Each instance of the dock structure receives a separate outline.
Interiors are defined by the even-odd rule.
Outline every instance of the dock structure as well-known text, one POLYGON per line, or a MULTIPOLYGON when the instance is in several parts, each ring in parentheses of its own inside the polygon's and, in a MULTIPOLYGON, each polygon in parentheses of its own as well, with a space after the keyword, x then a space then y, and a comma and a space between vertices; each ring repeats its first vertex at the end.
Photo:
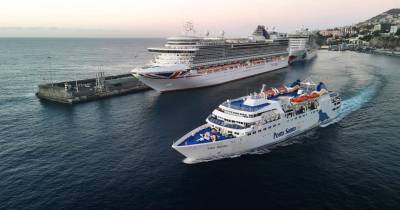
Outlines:
POLYGON ((114 96, 127 94, 151 89, 130 74, 125 74, 110 76, 105 76, 104 72, 96 73, 96 78, 87 79, 43 84, 38 85, 38 91, 36 95, 38 98, 50 101, 67 104, 74 104, 114 96))

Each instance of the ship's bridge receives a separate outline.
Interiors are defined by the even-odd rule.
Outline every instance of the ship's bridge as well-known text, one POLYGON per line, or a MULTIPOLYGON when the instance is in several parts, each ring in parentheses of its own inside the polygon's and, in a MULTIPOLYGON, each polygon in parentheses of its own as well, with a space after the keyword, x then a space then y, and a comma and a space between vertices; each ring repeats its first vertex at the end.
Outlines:
POLYGON ((267 121, 273 121, 279 118, 281 112, 283 112, 280 106, 278 101, 272 101, 260 96, 252 95, 253 96, 248 96, 237 99, 231 101, 229 100, 220 105, 217 109, 214 110, 212 114, 208 117, 206 121, 214 126, 235 132, 236 131, 240 131, 241 133, 245 131, 251 130, 251 126, 256 124, 263 119, 267 121))
POLYGON ((220 105, 223 106, 222 107, 229 110, 238 111, 251 116, 251 115, 258 114, 260 111, 264 111, 266 107, 269 109, 273 109, 279 106, 276 101, 269 100, 267 97, 255 94, 253 95, 247 96, 232 100, 228 100, 220 105))

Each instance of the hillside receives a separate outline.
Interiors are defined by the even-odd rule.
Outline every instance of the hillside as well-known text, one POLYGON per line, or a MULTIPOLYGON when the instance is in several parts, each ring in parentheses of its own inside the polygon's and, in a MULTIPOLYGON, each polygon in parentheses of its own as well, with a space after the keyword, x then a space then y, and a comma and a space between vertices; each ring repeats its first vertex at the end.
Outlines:
POLYGON ((400 8, 394 8, 380 14, 376 16, 364 21, 357 24, 355 24, 359 27, 367 26, 370 25, 381 24, 400 25, 400 8))

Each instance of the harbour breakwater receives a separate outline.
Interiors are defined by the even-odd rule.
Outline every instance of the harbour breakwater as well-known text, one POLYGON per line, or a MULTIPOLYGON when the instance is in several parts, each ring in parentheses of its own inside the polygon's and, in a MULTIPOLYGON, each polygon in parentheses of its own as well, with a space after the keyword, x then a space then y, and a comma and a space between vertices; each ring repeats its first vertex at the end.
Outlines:
POLYGON ((110 76, 104 76, 104 72, 96 73, 96 78, 80 80, 52 83, 42 84, 38 86, 38 91, 36 95, 38 98, 50 101, 66 104, 73 104, 105 98, 120 95, 127 94, 150 89, 150 88, 139 81, 130 74, 125 74, 110 76))

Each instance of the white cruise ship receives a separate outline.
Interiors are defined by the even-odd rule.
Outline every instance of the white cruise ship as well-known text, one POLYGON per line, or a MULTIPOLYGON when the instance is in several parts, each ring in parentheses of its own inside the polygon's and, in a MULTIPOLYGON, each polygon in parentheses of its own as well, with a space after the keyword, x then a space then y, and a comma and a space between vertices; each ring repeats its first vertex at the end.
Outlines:
POLYGON ((311 32, 306 29, 301 29, 292 34, 288 34, 289 42, 289 49, 288 47, 289 55, 289 63, 293 63, 299 61, 305 61, 313 59, 317 54, 317 45, 316 45, 314 37, 311 32))
MULTIPOLYGON (((288 39, 284 37, 280 37, 275 39, 270 39, 269 35, 264 26, 258 26, 254 33, 248 38, 227 39, 223 37, 223 32, 220 37, 203 37, 189 36, 169 37, 165 46, 160 48, 149 48, 148 51, 156 53, 154 59, 149 65, 132 70, 132 74, 145 84, 154 89, 161 92, 189 89, 216 85, 256 75, 283 68, 288 66, 288 39)), ((194 29, 189 26, 188 32, 194 29)))
POLYGON ((205 124, 191 131, 172 144, 172 148, 183 154, 186 158, 184 162, 191 163, 204 160, 217 159, 245 153, 260 147, 273 145, 286 140, 290 137, 297 135, 318 126, 326 125, 334 120, 338 116, 341 105, 341 99, 338 94, 327 90, 325 84, 321 82, 316 84, 309 80, 301 82, 299 80, 288 86, 284 86, 277 88, 266 89, 264 84, 260 92, 232 100, 228 100, 219 105, 206 120, 205 124))

